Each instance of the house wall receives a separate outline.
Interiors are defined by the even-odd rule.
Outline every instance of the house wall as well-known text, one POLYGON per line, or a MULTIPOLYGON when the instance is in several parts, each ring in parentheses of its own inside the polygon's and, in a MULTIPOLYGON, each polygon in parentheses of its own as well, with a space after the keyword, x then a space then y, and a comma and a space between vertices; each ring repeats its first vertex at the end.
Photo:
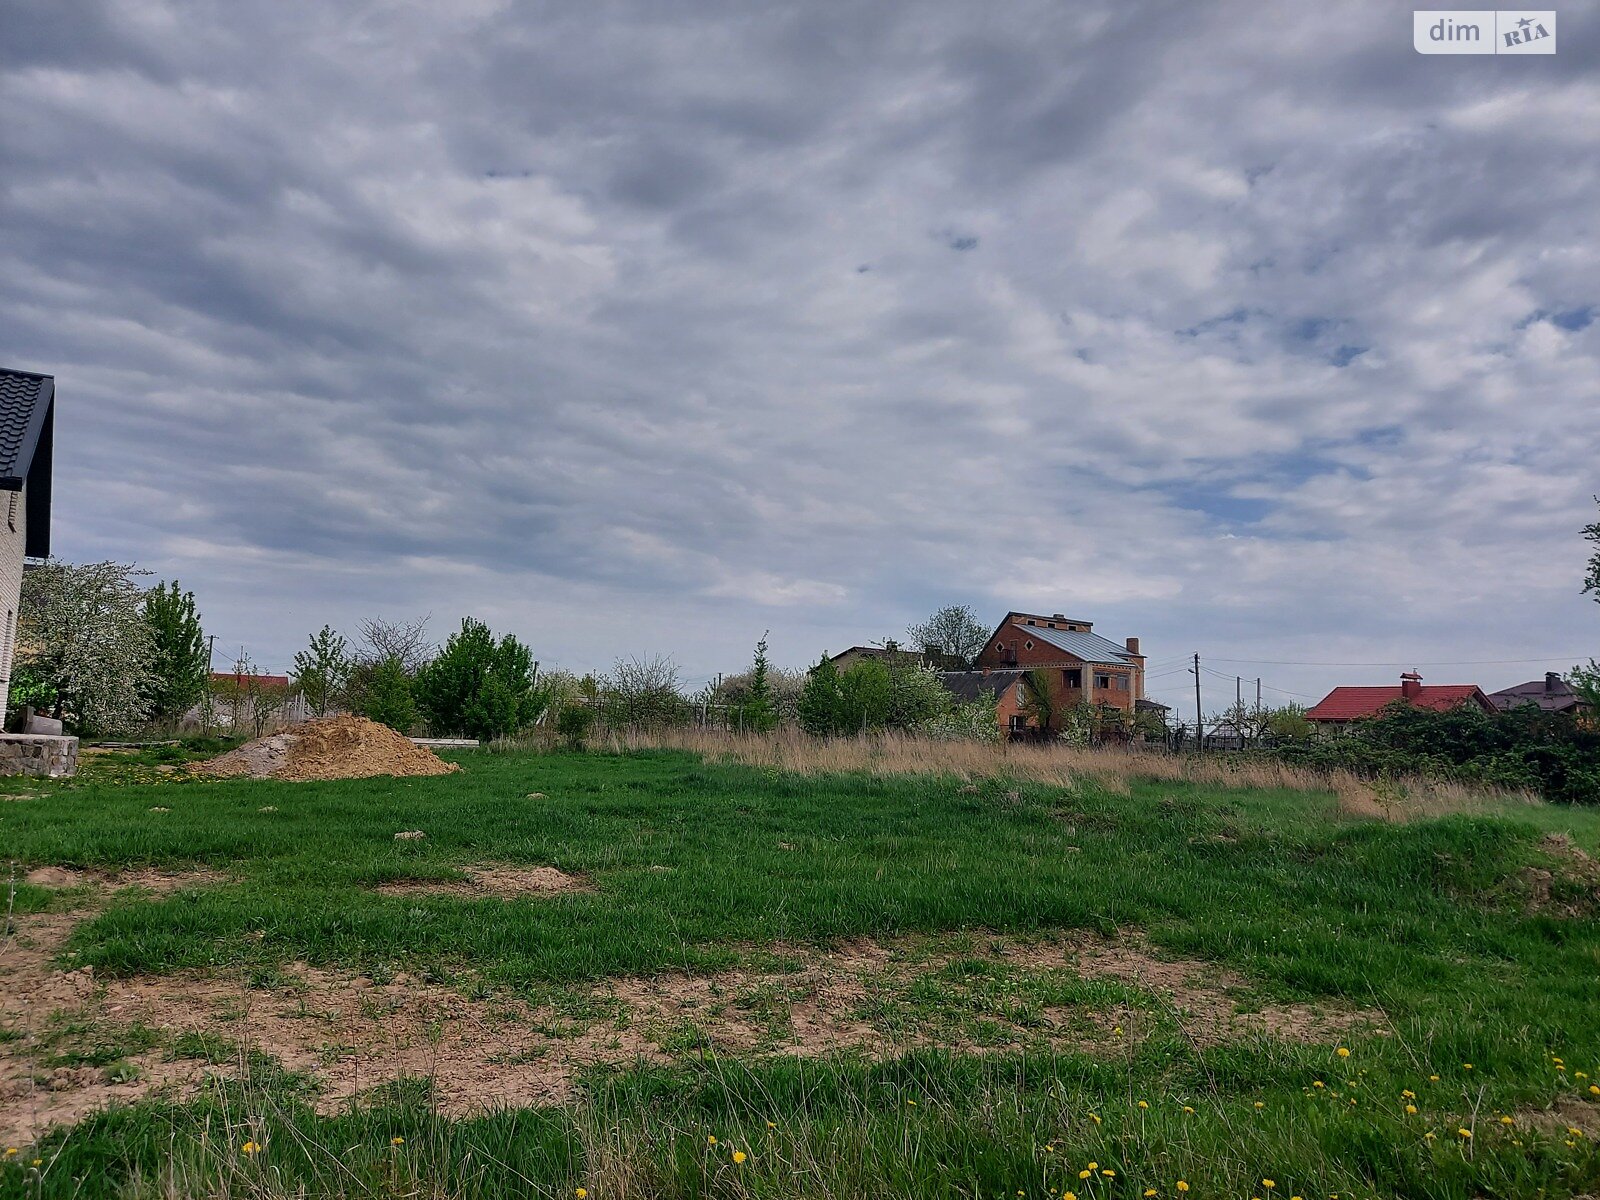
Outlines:
POLYGON ((0 511, 4 511, 4 520, 0 522, 0 728, 4 724, 9 696, 9 686, 15 654, 17 619, 23 571, 26 522, 26 489, 16 492, 0 491, 0 511))
POLYGON ((1136 666, 1091 666, 1040 639, 1029 639, 1025 629, 1012 628, 988 643, 977 659, 977 666, 994 668, 1011 667, 1024 670, 1047 669, 1057 672, 1055 678, 1063 703, 1069 706, 1082 702, 1101 704, 1131 712, 1137 699, 1144 696, 1143 660, 1136 666), (1080 670, 1084 686, 1077 688, 1069 687, 1060 671, 1080 670), (1094 674, 1110 676, 1110 688, 1094 686, 1094 674), (997 643, 1004 643, 1005 650, 999 650, 997 643))

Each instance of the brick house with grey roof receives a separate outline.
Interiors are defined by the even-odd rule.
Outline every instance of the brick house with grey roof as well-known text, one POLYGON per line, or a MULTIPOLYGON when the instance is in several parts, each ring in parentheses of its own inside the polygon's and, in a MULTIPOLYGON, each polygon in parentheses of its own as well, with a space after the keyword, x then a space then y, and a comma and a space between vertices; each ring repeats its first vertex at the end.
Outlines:
POLYGON ((1068 709, 1079 704, 1107 706, 1132 714, 1144 695, 1146 657, 1141 653, 1139 639, 1129 637, 1122 645, 1094 632, 1092 622, 1058 613, 1049 615, 1010 612, 1000 623, 975 661, 976 668, 1025 672, 1039 670, 1051 672, 1060 706, 1068 709))

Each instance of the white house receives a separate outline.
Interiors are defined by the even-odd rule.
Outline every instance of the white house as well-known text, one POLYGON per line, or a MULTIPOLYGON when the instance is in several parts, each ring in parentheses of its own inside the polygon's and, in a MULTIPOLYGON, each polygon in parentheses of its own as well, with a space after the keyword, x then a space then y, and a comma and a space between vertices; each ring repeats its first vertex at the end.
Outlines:
POLYGON ((3 727, 16 641, 18 608, 25 558, 48 558, 52 467, 54 378, 46 375, 0 368, 0 509, 4 509, 6 520, 0 527, 0 609, 4 619, 0 629, 0 727, 3 727))

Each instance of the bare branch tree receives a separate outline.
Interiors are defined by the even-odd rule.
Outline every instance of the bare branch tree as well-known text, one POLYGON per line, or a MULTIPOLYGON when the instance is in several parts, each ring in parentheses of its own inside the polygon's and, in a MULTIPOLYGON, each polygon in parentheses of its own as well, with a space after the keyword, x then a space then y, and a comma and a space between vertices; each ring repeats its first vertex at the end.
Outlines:
POLYGON ((432 658, 435 648, 426 636, 426 628, 432 613, 407 621, 391 621, 378 618, 363 620, 359 626, 359 636, 369 652, 364 657, 370 662, 381 662, 392 658, 398 660, 408 674, 415 673, 432 658))

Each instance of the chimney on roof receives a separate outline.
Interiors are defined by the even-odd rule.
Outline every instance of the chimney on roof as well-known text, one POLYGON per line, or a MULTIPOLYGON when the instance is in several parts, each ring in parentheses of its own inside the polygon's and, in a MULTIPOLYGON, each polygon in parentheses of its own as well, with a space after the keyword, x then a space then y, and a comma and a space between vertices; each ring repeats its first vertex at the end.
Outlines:
POLYGON ((1421 683, 1421 675, 1413 671, 1401 674, 1401 697, 1407 701, 1414 700, 1420 693, 1421 683))
POLYGON ((1559 673, 1553 672, 1547 672, 1545 676, 1545 685, 1544 689, 1546 694, 1554 694, 1559 691, 1562 679, 1559 673))
POLYGON ((1126 640, 1126 648, 1130 654, 1136 655, 1140 655, 1140 641, 1138 637, 1128 637, 1126 640))

